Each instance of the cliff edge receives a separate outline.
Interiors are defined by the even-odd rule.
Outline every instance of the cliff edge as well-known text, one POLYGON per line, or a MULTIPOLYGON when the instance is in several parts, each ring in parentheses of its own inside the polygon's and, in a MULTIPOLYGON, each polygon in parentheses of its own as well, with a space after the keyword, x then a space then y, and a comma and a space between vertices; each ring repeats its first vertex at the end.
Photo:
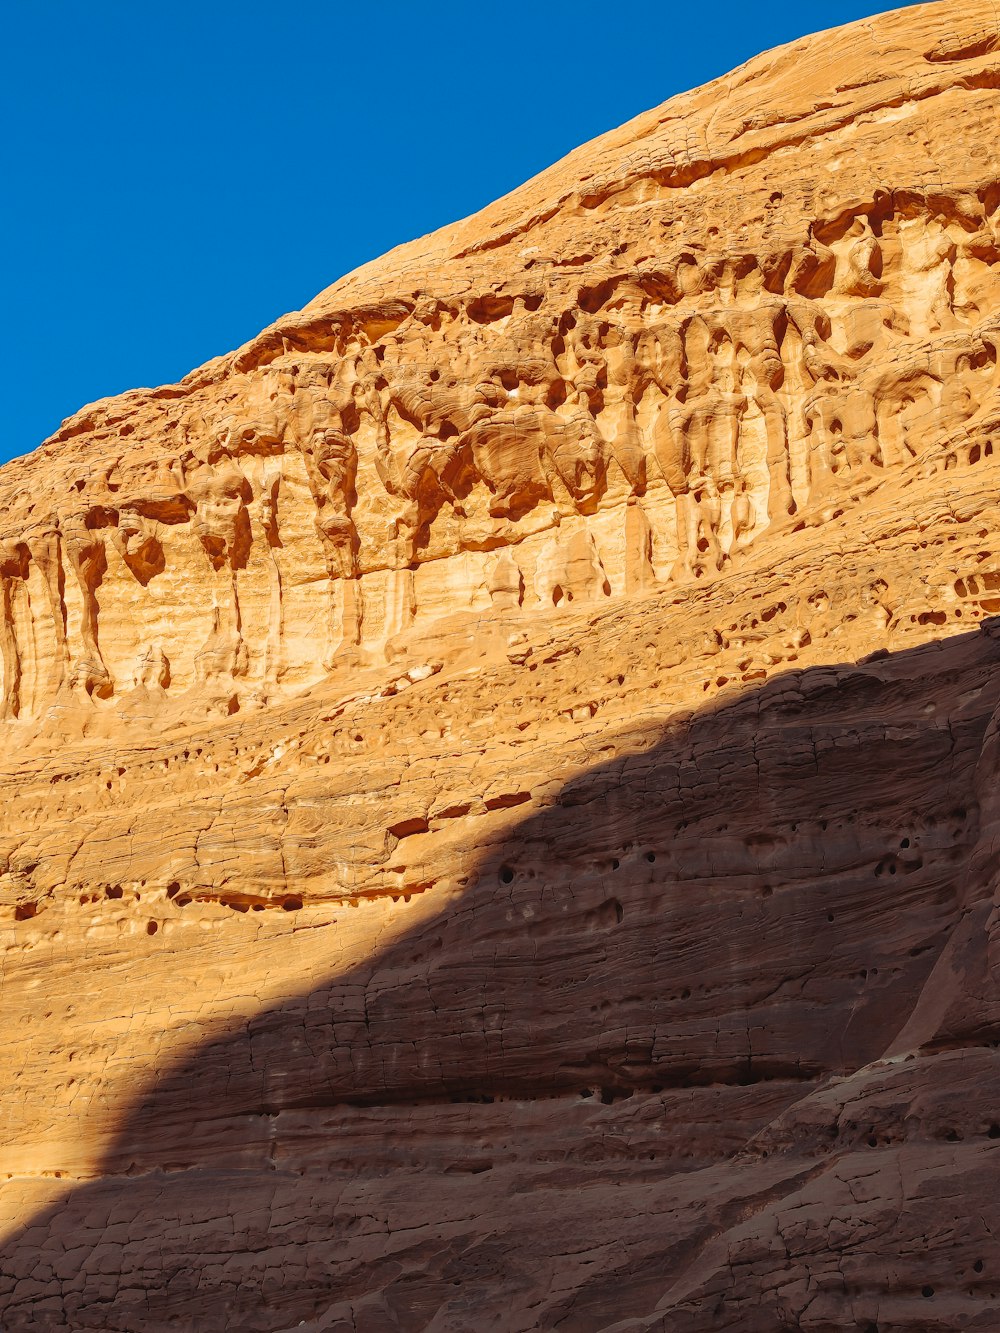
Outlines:
POLYGON ((1000 1046, 997 712, 1000 701, 1000 364, 1000 23, 990 0, 939 0, 791 43, 594 141, 479 214, 389 253, 178 384, 89 405, 32 454, 0 469, 0 973, 6 1034, 0 1044, 0 1327, 4 1331, 453 1330, 989 1330, 1000 1326, 1000 1046))

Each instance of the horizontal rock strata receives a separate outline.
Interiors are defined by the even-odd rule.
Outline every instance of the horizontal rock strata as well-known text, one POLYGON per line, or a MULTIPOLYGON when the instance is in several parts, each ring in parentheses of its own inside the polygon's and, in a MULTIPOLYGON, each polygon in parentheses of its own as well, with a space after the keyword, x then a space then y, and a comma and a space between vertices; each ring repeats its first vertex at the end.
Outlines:
POLYGON ((992 4, 943 0, 793 43, 586 146, 489 209, 356 271, 243 347, 170 386, 88 406, 34 454, 0 469, 0 933, 5 1036, 0 1045, 0 1327, 3 1331, 380 1330, 921 1330, 1000 1327, 998 880, 1000 183, 991 146, 1000 120, 1000 31, 992 4))

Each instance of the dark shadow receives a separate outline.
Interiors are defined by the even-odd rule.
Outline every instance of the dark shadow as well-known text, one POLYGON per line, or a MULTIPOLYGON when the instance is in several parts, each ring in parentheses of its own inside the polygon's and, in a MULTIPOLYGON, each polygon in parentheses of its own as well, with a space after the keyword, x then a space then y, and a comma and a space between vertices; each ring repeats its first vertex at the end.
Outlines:
MULTIPOLYGON (((983 631, 846 667, 790 672, 648 739, 649 747, 594 768, 517 826, 504 848, 481 862, 464 898, 375 957, 164 1069, 128 1112, 99 1181, 75 1189, 0 1248, 0 1330, 27 1330, 350 1330, 605 1328, 731 1327, 697 1297, 684 1316, 659 1324, 653 1312, 722 1227, 734 1225, 808 1168, 736 1159, 749 1139, 794 1103, 883 1054, 902 1028, 961 910, 962 877, 978 832, 973 775, 1000 691, 1000 642, 983 631)), ((766 1291, 762 1329, 793 1328, 766 1291)))

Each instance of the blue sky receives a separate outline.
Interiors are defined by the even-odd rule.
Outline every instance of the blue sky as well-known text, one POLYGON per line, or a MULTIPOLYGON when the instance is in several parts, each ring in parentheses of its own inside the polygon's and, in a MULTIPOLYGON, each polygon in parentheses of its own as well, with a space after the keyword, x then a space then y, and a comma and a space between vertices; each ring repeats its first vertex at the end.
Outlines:
POLYGON ((243 0, 9 0, 0 17, 2 311, 0 460, 28 452, 85 402, 135 386, 173 381, 204 360, 237 346, 285 311, 297 308, 342 274, 393 246, 478 209, 594 135, 785 40, 881 11, 887 5, 853 0, 783 3, 567 3, 557 0, 479 6, 453 2, 356 4, 243 0))

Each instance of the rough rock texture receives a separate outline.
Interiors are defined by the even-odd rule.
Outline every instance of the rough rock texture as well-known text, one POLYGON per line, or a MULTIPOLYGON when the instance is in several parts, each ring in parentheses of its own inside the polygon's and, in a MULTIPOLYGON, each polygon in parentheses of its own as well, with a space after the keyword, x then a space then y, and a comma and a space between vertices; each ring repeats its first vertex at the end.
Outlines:
POLYGON ((0 1329, 17 1330, 326 1330, 907 1330, 1000 1328, 1000 512, 996 492, 1000 452, 1000 24, 989 0, 944 0, 794 43, 595 141, 484 212, 357 271, 244 347, 170 386, 87 407, 34 455, 0 469, 0 646, 2 650, 0 1329))

